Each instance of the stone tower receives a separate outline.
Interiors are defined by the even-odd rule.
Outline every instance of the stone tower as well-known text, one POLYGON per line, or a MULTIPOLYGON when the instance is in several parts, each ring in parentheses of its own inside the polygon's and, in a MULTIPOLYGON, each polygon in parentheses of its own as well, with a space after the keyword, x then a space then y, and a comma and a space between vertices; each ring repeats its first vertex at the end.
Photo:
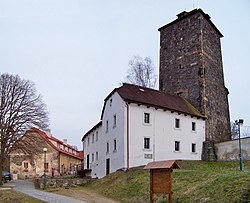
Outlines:
POLYGON ((183 12, 177 15, 178 18, 172 22, 160 28, 160 63, 159 86, 159 90, 176 94, 185 98, 204 115, 207 117, 206 126, 206 141, 218 142, 230 140, 231 138, 228 98, 228 91, 224 83, 224 79, 220 38, 224 36, 221 33, 212 22, 209 15, 204 13, 201 9, 195 9, 189 12, 183 12))

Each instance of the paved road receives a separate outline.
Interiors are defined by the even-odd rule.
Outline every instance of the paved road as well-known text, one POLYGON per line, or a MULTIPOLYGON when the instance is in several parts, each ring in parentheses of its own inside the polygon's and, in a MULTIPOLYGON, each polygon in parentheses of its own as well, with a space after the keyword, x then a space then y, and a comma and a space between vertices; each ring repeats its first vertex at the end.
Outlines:
POLYGON ((87 203, 89 202, 79 200, 64 196, 52 193, 42 191, 34 188, 34 183, 28 180, 16 180, 8 183, 5 185, 13 185, 15 190, 19 192, 23 193, 38 199, 42 200, 46 202, 53 203, 87 203))

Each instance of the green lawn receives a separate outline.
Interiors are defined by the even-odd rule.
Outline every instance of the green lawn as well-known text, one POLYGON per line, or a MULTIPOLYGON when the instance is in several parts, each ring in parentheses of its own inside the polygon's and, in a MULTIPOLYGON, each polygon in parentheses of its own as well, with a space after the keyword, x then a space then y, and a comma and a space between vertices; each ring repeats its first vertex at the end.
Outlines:
POLYGON ((43 203, 45 202, 28 196, 24 194, 17 192, 11 189, 12 190, 0 190, 0 202, 7 203, 43 203))
MULTIPOLYGON (((189 202, 216 202, 220 203, 225 202, 250 202, 250 162, 244 162, 243 168, 243 172, 239 171, 239 162, 214 162, 192 161, 178 161, 179 169, 175 169, 173 173, 173 202, 178 202, 182 203, 189 202)), ((134 202, 138 203, 143 202, 149 202, 149 171, 140 167, 132 169, 125 173, 120 171, 109 175, 99 180, 92 180, 86 187, 108 197, 124 202, 134 202)), ((156 202, 167 202, 167 198, 160 195, 156 196, 156 202)))

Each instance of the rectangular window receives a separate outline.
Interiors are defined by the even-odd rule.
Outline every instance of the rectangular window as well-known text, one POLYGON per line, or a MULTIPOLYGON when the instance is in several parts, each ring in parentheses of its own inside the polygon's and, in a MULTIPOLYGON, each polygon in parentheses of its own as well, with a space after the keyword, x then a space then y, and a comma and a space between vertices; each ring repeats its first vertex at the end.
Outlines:
POLYGON ((109 153, 109 143, 107 141, 106 146, 106 153, 109 153))
POLYGON ((180 151, 180 142, 179 141, 175 141, 175 151, 180 151))
POLYGON ((94 153, 92 153, 92 162, 94 162, 94 153))
POLYGON ((117 145, 116 140, 117 139, 114 139, 114 150, 115 152, 117 148, 116 143, 117 145))
POLYGON ((92 134, 92 143, 94 143, 94 134, 92 134))
POLYGON ((28 170, 28 162, 24 162, 24 171, 27 172, 28 170))
POLYGON ((88 136, 87 143, 89 147, 89 145, 90 141, 88 136))
POLYGON ((113 128, 117 127, 116 126, 116 115, 114 115, 113 118, 113 128))
POLYGON ((144 138, 144 149, 150 149, 150 138, 144 138))
POLYGON ((144 123, 145 123, 149 124, 150 122, 150 114, 148 113, 144 113, 144 123))
POLYGON ((179 92, 177 92, 176 95, 179 96, 183 96, 183 92, 181 91, 179 92))
POLYGON ((96 152, 96 161, 98 161, 98 152, 96 152))
POLYGON ((194 143, 192 143, 192 152, 195 153, 196 151, 196 144, 194 143))
POLYGON ((108 119, 106 122, 106 133, 107 133, 109 129, 108 124, 108 119))
POLYGON ((180 119, 175 119, 175 128, 180 128, 180 119))
POLYGON ((96 141, 98 141, 98 131, 96 131, 96 141))
POLYGON ((196 123, 194 122, 192 122, 192 131, 196 131, 196 123))

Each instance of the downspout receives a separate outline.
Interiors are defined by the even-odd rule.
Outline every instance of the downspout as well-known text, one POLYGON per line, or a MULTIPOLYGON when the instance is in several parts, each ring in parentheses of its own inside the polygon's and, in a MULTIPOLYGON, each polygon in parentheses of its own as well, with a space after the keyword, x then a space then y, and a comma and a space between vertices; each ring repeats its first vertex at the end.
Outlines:
POLYGON ((127 110, 127 171, 129 168, 129 106, 128 102, 126 102, 127 110))

